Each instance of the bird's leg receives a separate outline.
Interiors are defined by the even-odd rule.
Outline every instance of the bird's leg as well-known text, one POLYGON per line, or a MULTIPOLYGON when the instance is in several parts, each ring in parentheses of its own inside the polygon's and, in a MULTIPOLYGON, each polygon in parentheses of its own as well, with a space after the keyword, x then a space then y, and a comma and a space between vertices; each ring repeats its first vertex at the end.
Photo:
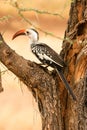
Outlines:
POLYGON ((47 69, 49 66, 50 65, 46 65, 43 67, 47 69))
POLYGON ((49 66, 49 65, 42 63, 37 63, 37 65, 39 65, 47 69, 49 66))
POLYGON ((41 63, 35 63, 38 65, 43 67, 45 64, 41 63))
POLYGON ((36 63, 37 65, 41 66, 45 65, 42 63, 36 63))

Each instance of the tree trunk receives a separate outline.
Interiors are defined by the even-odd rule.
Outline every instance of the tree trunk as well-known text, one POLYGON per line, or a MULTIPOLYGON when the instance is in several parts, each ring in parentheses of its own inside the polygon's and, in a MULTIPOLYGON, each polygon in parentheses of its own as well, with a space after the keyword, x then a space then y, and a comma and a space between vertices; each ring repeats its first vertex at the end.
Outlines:
POLYGON ((26 84, 29 89, 32 93, 38 104, 38 107, 41 114, 42 122, 42 130, 86 130, 87 128, 87 76, 87 63, 86 65, 87 59, 87 8, 87 0, 74 0, 71 4, 70 16, 67 29, 66 30, 65 35, 65 39, 63 43, 63 48, 61 52, 61 55, 64 59, 67 64, 67 66, 64 72, 66 78, 74 92, 77 98, 77 102, 73 101, 69 94, 67 92, 61 81, 55 71, 51 73, 51 72, 37 64, 27 60, 15 53, 4 41, 1 35, 0 36, 0 59, 1 61, 5 66, 22 80, 24 84, 26 84))
POLYGON ((87 0, 74 0, 71 4, 70 15, 68 23, 68 26, 65 32, 65 39, 63 43, 63 49, 61 53, 65 60, 68 64, 68 72, 67 79, 70 83, 74 90, 74 92, 77 97, 77 103, 72 102, 72 100, 67 100, 66 107, 66 109, 64 117, 64 130, 86 130, 87 128, 87 0))

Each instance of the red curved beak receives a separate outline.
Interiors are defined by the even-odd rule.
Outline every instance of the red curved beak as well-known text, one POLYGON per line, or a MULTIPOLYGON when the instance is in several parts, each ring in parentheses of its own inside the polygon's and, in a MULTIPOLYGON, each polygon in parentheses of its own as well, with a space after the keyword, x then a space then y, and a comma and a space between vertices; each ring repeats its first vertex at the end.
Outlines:
POLYGON ((12 38, 13 41, 17 36, 22 35, 26 35, 25 32, 24 28, 23 30, 20 30, 15 33, 12 38))

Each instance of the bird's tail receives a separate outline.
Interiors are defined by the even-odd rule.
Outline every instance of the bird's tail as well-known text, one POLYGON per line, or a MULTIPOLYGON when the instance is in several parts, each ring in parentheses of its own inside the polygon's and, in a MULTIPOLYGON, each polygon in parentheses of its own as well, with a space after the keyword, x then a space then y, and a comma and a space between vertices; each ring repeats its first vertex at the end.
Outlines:
POLYGON ((69 92, 71 95, 74 101, 75 100, 76 101, 77 100, 76 97, 73 92, 69 84, 65 78, 65 77, 62 71, 57 68, 56 69, 58 73, 58 74, 63 82, 66 88, 69 92))

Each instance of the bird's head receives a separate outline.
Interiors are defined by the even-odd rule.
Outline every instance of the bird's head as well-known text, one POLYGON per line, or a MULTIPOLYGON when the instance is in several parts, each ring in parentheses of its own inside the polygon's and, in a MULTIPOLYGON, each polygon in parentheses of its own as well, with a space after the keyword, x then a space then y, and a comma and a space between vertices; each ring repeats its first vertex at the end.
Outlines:
POLYGON ((24 35, 29 37, 32 43, 37 42, 39 39, 39 34, 36 30, 31 28, 32 29, 26 29, 25 31, 25 29, 17 31, 14 35, 13 34, 12 40, 16 38, 17 36, 24 35))

